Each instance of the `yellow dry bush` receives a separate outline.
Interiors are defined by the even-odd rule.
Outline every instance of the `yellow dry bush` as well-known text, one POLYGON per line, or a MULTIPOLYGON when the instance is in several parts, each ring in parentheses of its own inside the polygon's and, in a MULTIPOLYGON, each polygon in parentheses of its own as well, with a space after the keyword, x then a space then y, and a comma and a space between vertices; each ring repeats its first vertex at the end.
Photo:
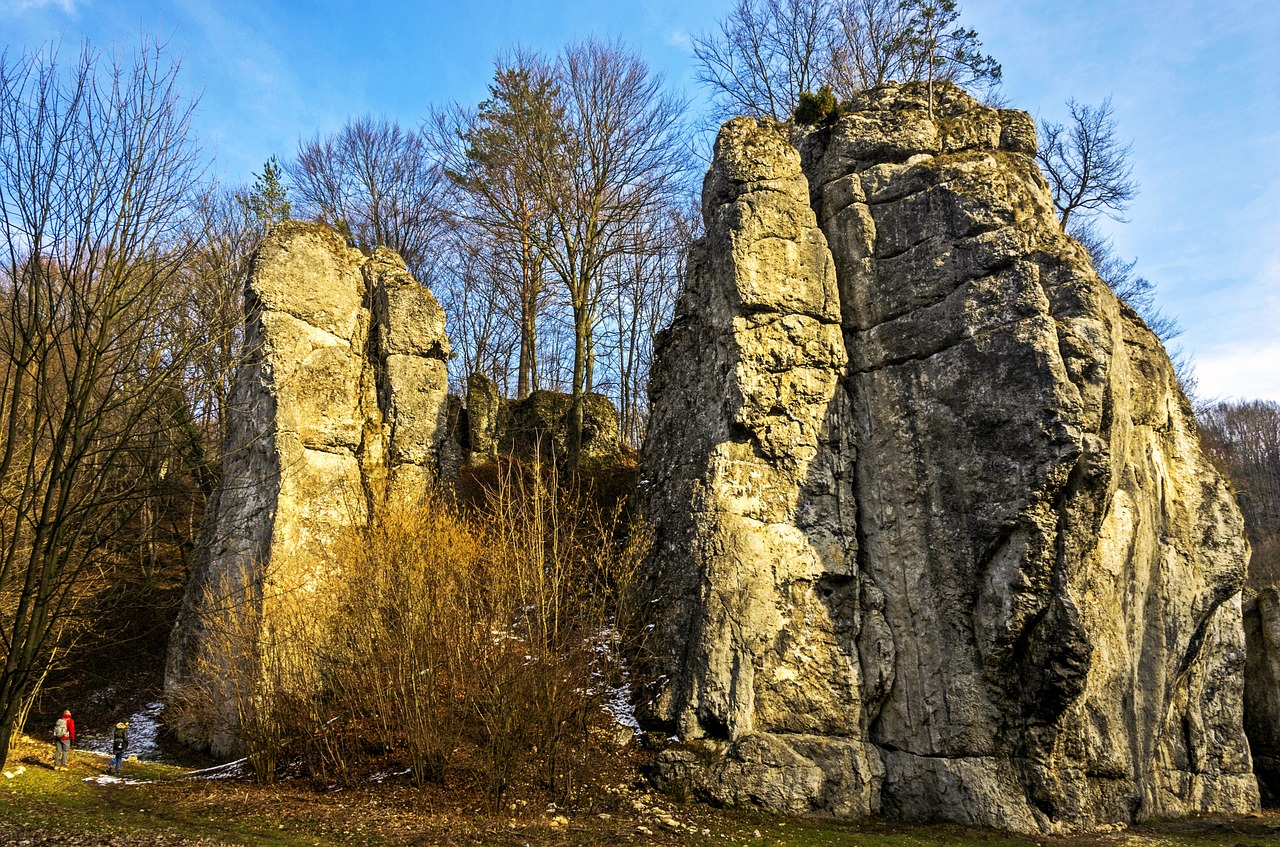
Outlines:
POLYGON ((507 465, 482 505, 462 509, 448 496, 433 492, 416 501, 389 499, 371 506, 368 524, 347 530, 330 549, 333 570, 318 593, 313 586, 274 587, 266 616, 262 591, 240 579, 215 587, 223 600, 208 602, 206 661, 219 663, 192 677, 224 682, 186 693, 182 717, 210 728, 219 720, 236 729, 258 779, 268 782, 286 757, 300 758, 315 779, 350 783, 390 758, 405 761, 418 785, 464 775, 468 784, 479 784, 495 807, 509 787, 524 779, 571 802, 601 730, 612 722, 601 706, 624 672, 618 642, 625 623, 629 578, 643 551, 642 533, 627 533, 620 507, 604 510, 542 468, 507 465))

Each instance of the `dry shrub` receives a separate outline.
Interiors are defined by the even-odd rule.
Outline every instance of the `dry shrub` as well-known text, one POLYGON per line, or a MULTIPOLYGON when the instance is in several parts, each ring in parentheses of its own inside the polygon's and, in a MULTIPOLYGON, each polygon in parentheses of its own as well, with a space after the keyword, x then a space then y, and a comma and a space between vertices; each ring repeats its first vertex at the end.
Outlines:
POLYGON ((320 672, 316 647, 324 638, 323 620, 307 584, 282 584, 272 574, 245 563, 210 580, 205 587, 200 624, 203 632, 200 648, 174 701, 172 721, 179 726, 198 726, 217 752, 243 752, 258 782, 273 783, 279 763, 293 752, 299 739, 298 713, 311 707, 320 672))
POLYGON ((326 662, 330 696, 355 727, 361 727, 386 751, 405 750, 416 783, 442 779, 461 729, 462 710, 458 708, 459 678, 469 672, 468 662, 483 634, 475 609, 492 557, 484 536, 462 520, 448 502, 433 495, 420 503, 387 503, 375 511, 370 526, 351 532, 338 549, 346 571, 339 588, 338 607, 326 662))
POLYGON ((416 784, 444 782, 452 773, 480 786, 495 807, 510 787, 526 779, 571 802, 602 734, 613 722, 601 707, 625 673, 619 646, 632 574, 640 558, 643 534, 626 531, 621 500, 606 509, 574 485, 563 485, 550 468, 505 464, 481 499, 465 509, 438 493, 417 502, 389 500, 374 507, 369 525, 351 529, 332 547, 337 569, 322 596, 302 585, 266 596, 244 573, 218 586, 206 607, 205 667, 197 670, 183 700, 183 719, 238 732, 258 780, 270 781, 284 757, 299 757, 317 780, 350 783, 392 759, 406 761, 416 784))

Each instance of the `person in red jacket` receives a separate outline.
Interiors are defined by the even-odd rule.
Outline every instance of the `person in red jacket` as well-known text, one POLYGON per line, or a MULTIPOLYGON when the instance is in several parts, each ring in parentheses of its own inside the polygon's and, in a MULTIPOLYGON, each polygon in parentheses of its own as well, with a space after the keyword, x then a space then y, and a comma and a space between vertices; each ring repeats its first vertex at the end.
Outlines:
POLYGON ((68 766, 70 749, 74 741, 75 733, 74 721, 69 710, 65 710, 63 714, 57 721, 54 728, 55 745, 54 760, 54 770, 66 770, 68 766))

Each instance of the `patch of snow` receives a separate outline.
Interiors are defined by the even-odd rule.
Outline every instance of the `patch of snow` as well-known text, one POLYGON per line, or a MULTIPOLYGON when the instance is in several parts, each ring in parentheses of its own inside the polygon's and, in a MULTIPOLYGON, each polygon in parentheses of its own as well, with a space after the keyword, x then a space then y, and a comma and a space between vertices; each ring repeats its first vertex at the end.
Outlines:
POLYGON ((622 684, 607 689, 604 708, 618 724, 631 730, 637 734, 641 734, 641 728, 636 717, 629 683, 625 679, 622 684))
POLYGON ((231 762, 202 769, 188 772, 184 778, 203 779, 226 779, 239 778, 247 773, 247 759, 242 758, 231 762))
POLYGON ((369 782, 382 783, 387 777, 397 777, 406 775, 411 773, 410 767, 405 769, 392 771, 381 771, 376 773, 369 777, 369 782))
MULTIPOLYGON (((141 759, 157 759, 161 751, 158 740, 160 732, 160 717, 165 705, 161 701, 154 701, 128 718, 128 743, 127 754, 136 756, 141 759)), ((77 738, 76 747, 85 751, 104 754, 111 754, 114 725, 102 733, 83 733, 77 738)))
POLYGON ((136 785, 153 784, 152 780, 144 780, 122 777, 111 774, 101 774, 94 776, 86 777, 81 781, 104 785, 136 785))

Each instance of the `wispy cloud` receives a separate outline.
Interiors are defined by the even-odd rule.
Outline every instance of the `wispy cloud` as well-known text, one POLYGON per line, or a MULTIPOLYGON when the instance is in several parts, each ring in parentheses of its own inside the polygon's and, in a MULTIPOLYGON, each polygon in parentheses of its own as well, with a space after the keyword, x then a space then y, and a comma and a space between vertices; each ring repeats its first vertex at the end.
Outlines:
POLYGON ((0 0, 0 14, 5 15, 23 16, 48 11, 57 11, 67 16, 77 17, 77 0, 0 0))
POLYGON ((677 29, 669 33, 666 39, 666 44, 673 47, 677 48, 686 53, 692 55, 693 51, 692 38, 690 34, 685 30, 677 29))

